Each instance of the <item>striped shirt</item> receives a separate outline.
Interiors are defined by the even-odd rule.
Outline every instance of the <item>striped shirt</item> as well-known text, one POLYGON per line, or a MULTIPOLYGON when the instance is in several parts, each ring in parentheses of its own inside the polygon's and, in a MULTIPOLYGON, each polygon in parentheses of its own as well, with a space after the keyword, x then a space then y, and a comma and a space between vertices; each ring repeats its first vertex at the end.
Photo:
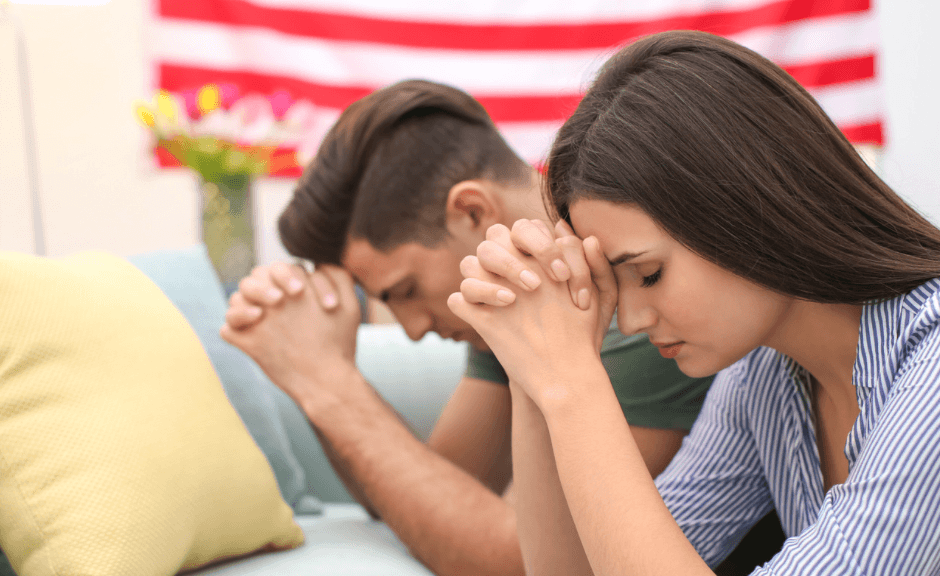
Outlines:
POLYGON ((766 347, 757 349, 716 377, 700 416, 676 457, 656 482, 664 501, 693 545, 709 565, 716 566, 762 516, 775 506, 788 539, 779 554, 753 574, 904 575, 940 575, 940 279, 933 279, 902 297, 863 306, 853 377, 860 413, 844 445, 849 465, 848 480, 825 493, 812 416, 808 373, 786 356, 766 347))

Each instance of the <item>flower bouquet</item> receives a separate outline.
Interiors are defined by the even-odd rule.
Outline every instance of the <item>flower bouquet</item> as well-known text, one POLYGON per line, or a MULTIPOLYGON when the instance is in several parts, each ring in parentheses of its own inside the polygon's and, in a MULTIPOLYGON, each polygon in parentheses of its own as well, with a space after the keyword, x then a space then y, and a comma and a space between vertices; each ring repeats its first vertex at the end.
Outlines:
POLYGON ((254 228, 251 199, 252 182, 259 176, 296 173, 299 169, 298 157, 311 158, 323 133, 322 124, 313 105, 306 101, 291 102, 287 95, 279 92, 270 97, 257 94, 239 96, 233 87, 208 85, 196 91, 181 95, 159 90, 150 102, 137 102, 136 109, 137 120, 151 132, 154 148, 162 164, 185 166, 198 174, 202 196, 202 239, 224 287, 229 293, 236 288, 239 280, 250 272, 255 263, 254 228))

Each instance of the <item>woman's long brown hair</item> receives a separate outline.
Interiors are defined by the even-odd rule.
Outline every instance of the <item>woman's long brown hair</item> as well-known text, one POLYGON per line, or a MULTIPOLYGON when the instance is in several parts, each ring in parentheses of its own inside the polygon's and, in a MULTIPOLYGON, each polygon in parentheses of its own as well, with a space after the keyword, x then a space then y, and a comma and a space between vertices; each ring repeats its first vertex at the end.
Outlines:
POLYGON ((677 31, 648 36, 624 48, 607 62, 574 114, 562 127, 552 148, 547 167, 547 194, 552 206, 562 218, 580 197, 637 205, 675 239, 699 255, 740 276, 778 292, 813 301, 858 304, 903 294, 940 274, 940 231, 896 194, 871 169, 815 101, 791 76, 763 57, 729 40, 701 32, 677 31))

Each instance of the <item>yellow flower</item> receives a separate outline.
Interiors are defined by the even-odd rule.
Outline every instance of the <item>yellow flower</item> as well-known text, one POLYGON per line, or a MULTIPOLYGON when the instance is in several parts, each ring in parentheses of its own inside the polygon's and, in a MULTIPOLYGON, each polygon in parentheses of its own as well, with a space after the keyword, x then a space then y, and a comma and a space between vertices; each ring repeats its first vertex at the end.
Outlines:
POLYGON ((136 114, 138 122, 144 126, 150 128, 155 127, 155 117, 153 112, 149 107, 139 102, 136 106, 136 114))
POLYGON ((219 108, 221 104, 220 92, 217 86, 212 83, 201 88, 197 95, 197 106, 202 114, 207 114, 219 108))
POLYGON ((178 116, 177 106, 174 99, 170 93, 164 90, 160 90, 155 96, 154 99, 157 111, 160 114, 172 123, 176 123, 178 116))

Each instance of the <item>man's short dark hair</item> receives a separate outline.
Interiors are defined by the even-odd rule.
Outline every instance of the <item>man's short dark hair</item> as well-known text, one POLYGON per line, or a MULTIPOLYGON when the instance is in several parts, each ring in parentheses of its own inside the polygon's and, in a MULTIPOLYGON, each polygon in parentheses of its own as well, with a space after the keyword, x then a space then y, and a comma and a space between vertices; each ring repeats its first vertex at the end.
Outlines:
POLYGON ((279 218, 279 232, 284 245, 290 254, 320 263, 339 264, 349 238, 363 238, 378 250, 387 251, 412 240, 428 247, 437 246, 446 236, 446 199, 452 186, 464 180, 484 179, 507 184, 522 184, 530 179, 531 167, 517 156, 499 134, 484 107, 467 93, 449 86, 421 80, 408 80, 383 88, 351 104, 326 135, 314 160, 305 168, 291 200, 279 218))

